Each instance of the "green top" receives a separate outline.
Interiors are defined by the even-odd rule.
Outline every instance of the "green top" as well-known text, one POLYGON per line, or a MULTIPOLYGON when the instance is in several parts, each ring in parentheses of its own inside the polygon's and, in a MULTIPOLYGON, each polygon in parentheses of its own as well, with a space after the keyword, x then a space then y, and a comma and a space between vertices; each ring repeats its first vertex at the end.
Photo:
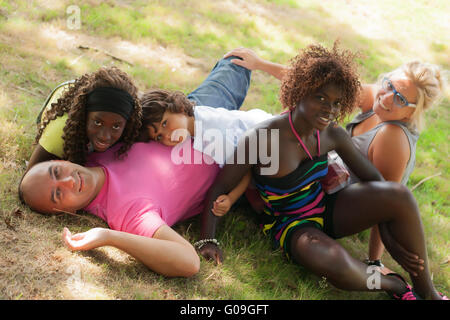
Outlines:
MULTIPOLYGON (((48 123, 41 136, 39 140, 39 144, 48 152, 62 159, 64 153, 63 151, 64 141, 62 137, 63 135, 63 130, 66 124, 68 117, 67 112, 62 116, 56 118, 48 123)), ((41 121, 46 118, 46 113, 50 108, 50 106, 60 98, 64 92, 68 88, 68 84, 58 87, 53 91, 46 104, 43 111, 43 115, 41 121)))

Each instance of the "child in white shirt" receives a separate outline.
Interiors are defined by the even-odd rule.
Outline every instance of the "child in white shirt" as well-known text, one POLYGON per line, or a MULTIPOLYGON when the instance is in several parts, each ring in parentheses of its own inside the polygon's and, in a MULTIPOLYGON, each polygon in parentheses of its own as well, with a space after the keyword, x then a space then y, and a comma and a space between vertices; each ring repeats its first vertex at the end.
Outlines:
MULTIPOLYGON (((152 90, 145 93, 141 99, 143 110, 143 134, 147 134, 148 139, 153 140, 168 146, 175 146, 192 137, 193 148, 212 158, 220 167, 227 163, 227 159, 232 155, 240 137, 250 128, 274 116, 260 109, 244 111, 204 106, 195 106, 182 92, 163 90, 152 90)), ((213 210, 215 214, 222 215, 229 211, 231 206, 245 191, 251 178, 250 171, 242 180, 237 187, 227 195, 222 195, 217 198, 213 210)))

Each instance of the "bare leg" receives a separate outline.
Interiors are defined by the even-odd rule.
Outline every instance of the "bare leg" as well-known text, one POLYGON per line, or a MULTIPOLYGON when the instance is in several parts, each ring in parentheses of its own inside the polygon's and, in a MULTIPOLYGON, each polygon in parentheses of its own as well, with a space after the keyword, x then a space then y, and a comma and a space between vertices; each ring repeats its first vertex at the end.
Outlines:
POLYGON ((343 237, 357 233, 381 222, 387 223, 389 229, 397 242, 409 251, 414 253, 424 260, 424 269, 415 276, 410 275, 416 292, 423 298, 428 299, 439 299, 441 298, 435 289, 432 283, 428 266, 427 253, 424 234, 419 211, 415 199, 408 189, 402 185, 390 182, 371 182, 352 185, 340 192, 336 200, 333 213, 334 232, 337 237, 343 237))
POLYGON ((346 250, 336 241, 328 236, 320 230, 310 227, 304 227, 295 231, 291 239, 291 251, 293 260, 311 271, 320 277, 324 276, 331 284, 340 289, 346 290, 363 291, 373 291, 382 290, 394 293, 402 293, 406 290, 404 283, 396 277, 385 276, 380 274, 380 287, 372 289, 368 287, 368 277, 372 275, 368 270, 368 266, 362 262, 350 256, 346 250))
POLYGON ((377 224, 376 226, 372 227, 370 235, 369 246, 369 260, 380 260, 384 251, 384 246, 381 239, 378 228, 377 224))
MULTIPOLYGON (((369 246, 369 250, 368 259, 372 261, 377 260, 381 260, 381 258, 385 249, 384 245, 381 238, 379 230, 378 225, 376 225, 372 227, 370 235, 369 246)), ((380 271, 385 275, 389 273, 390 273, 394 272, 385 266, 381 266, 383 267, 380 267, 380 271)))

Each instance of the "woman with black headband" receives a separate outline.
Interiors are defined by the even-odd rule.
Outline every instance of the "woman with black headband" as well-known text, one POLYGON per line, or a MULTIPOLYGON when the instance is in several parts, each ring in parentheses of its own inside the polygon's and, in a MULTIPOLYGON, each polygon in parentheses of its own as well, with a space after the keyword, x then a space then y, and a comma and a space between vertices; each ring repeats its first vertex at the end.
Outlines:
MULTIPOLYGON (((129 76, 115 67, 100 69, 96 72, 84 75, 77 79, 60 84, 49 96, 45 102, 42 110, 37 118, 38 132, 35 140, 36 145, 27 167, 27 171, 34 165, 40 162, 59 159, 66 160, 79 164, 84 164, 89 153, 94 152, 103 152, 118 142, 124 142, 115 155, 119 156, 125 154, 134 142, 139 141, 148 142, 148 137, 139 136, 139 129, 141 125, 142 109, 140 102, 137 96, 138 90, 129 76)), ((233 64, 229 61, 237 56, 219 60, 206 79, 186 97, 193 103, 197 105, 206 105, 212 107, 221 107, 233 110, 239 109, 245 99, 250 82, 251 71, 233 64)))
POLYGON ((137 97, 138 90, 128 75, 115 67, 102 68, 92 74, 86 74, 75 80, 66 82, 57 87, 47 99, 42 110, 37 119, 38 131, 36 138, 36 144, 27 168, 30 169, 34 164, 48 160, 61 159, 68 160, 75 163, 84 164, 87 154, 91 152, 103 152, 119 141, 124 143, 117 152, 117 156, 123 155, 137 139, 141 122, 141 106, 137 97))

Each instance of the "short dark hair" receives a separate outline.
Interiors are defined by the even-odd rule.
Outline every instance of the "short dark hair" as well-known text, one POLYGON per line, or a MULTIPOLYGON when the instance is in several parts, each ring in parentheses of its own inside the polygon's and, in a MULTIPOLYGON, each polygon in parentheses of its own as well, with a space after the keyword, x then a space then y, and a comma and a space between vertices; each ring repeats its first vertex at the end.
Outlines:
POLYGON ((184 113, 188 116, 194 116, 194 103, 189 100, 185 95, 185 94, 179 91, 173 91, 161 89, 157 89, 153 90, 150 90, 144 93, 140 100, 142 107, 143 114, 142 121, 142 129, 154 123, 159 123, 163 119, 164 112, 168 111, 174 113, 184 113))

